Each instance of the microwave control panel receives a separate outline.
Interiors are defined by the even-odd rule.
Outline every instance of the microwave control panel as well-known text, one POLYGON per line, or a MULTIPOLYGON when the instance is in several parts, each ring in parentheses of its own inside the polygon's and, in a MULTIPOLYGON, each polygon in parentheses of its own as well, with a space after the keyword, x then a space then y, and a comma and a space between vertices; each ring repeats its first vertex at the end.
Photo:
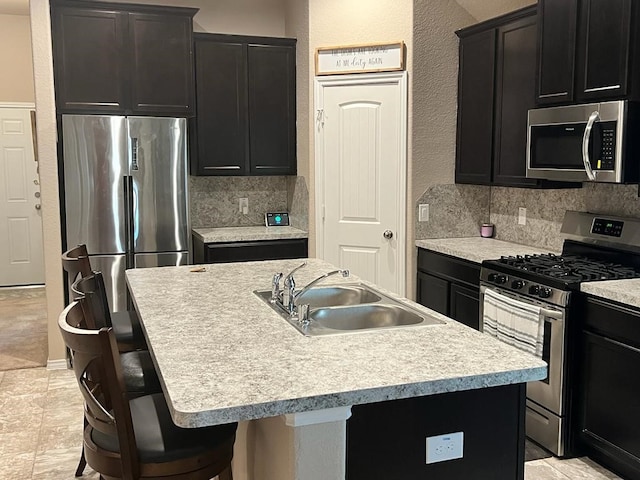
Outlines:
POLYGON ((601 133, 601 147, 600 156, 595 165, 595 169, 600 170, 613 170, 615 165, 616 137, 616 133, 615 126, 615 122, 607 122, 602 124, 601 133), (607 123, 613 123, 613 125, 607 125, 607 123))

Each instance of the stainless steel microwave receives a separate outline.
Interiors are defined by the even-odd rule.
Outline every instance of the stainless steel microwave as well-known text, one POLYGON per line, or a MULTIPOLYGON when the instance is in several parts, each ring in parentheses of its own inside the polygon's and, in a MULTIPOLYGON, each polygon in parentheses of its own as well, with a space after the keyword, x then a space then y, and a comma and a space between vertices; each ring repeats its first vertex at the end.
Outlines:
POLYGON ((528 111, 527 158, 527 177, 568 182, 638 183, 640 179, 640 162, 638 146, 640 142, 639 104, 627 101, 613 101, 607 102, 535 109, 528 111))

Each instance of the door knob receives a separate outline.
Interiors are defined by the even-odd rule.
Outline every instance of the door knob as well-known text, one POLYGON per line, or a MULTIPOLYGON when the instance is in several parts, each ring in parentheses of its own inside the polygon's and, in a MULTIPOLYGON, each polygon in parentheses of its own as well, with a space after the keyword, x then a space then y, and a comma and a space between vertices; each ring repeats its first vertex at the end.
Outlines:
POLYGON ((40 210, 41 208, 41 204, 36 204, 35 207, 36 210, 40 210))
POLYGON ((384 230, 383 236, 385 239, 389 239, 393 238, 393 232, 390 230, 386 230, 385 232, 384 230))

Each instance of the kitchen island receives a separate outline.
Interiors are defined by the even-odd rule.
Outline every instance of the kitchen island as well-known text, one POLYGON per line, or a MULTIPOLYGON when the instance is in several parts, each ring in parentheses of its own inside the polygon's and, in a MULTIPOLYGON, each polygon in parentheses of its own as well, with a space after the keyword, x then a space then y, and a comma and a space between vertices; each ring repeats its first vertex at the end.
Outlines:
MULTIPOLYGON (((274 272, 288 272, 301 262, 296 260, 207 265, 204 272, 192 272, 193 266, 127 270, 127 281, 156 365, 174 422, 181 427, 195 427, 237 421, 262 420, 243 425, 236 446, 235 479, 344 479, 345 426, 352 405, 517 384, 546 378, 546 363, 412 302, 411 307, 442 320, 443 324, 372 330, 324 337, 304 337, 254 294, 254 290, 269 290, 274 272)), ((297 284, 301 286, 335 267, 318 259, 309 259, 307 266, 296 273, 297 284)), ((353 283, 360 279, 331 277, 326 284, 353 283)))

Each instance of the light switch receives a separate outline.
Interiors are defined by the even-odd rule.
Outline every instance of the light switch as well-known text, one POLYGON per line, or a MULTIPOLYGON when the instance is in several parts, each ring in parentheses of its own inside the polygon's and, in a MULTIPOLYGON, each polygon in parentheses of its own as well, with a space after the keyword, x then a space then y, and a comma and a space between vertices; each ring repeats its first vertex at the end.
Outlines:
POLYGON ((419 207, 419 222, 428 222, 429 220, 429 204, 420 204, 419 207))

